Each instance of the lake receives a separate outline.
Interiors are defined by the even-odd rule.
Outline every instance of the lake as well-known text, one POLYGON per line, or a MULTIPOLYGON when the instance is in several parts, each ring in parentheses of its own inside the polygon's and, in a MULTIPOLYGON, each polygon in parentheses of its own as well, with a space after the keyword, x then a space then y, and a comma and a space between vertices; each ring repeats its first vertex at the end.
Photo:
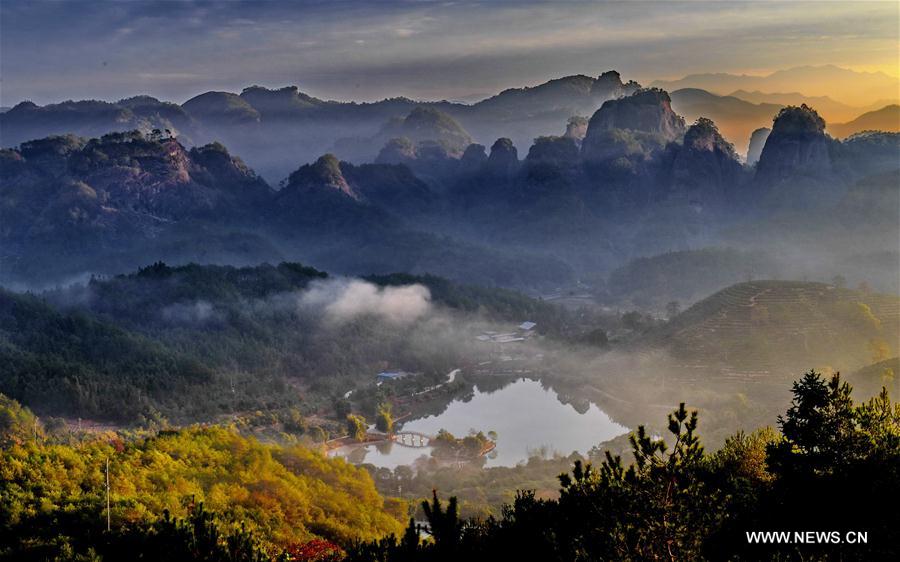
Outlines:
MULTIPOLYGON (((471 430, 497 432, 496 449, 486 458, 486 466, 513 466, 528 459, 531 452, 543 447, 547 450, 567 455, 574 451, 585 453, 593 446, 628 432, 627 428, 615 422, 594 404, 590 405, 586 412, 580 413, 572 406, 559 401, 555 392, 542 387, 538 381, 521 378, 495 391, 483 392, 476 386, 470 400, 453 400, 441 414, 404 422, 401 431, 412 431, 434 436, 441 429, 446 429, 458 437, 465 436, 471 430)), ((355 463, 370 463, 376 466, 391 468, 412 463, 421 456, 430 456, 431 448, 412 448, 393 444, 344 447, 331 452, 355 463)))

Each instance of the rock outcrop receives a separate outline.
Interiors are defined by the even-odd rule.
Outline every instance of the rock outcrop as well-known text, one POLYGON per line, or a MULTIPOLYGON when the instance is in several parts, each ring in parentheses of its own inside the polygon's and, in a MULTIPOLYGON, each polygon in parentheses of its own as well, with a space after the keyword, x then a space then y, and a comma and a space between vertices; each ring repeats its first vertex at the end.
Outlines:
POLYGON ((473 143, 468 146, 460 159, 459 170, 463 173, 470 173, 478 170, 488 161, 488 156, 484 145, 473 143))
POLYGON ((666 91, 655 89, 646 89, 624 98, 607 101, 590 119, 586 139, 599 132, 617 129, 645 132, 659 135, 667 141, 675 140, 684 134, 684 119, 674 113, 671 106, 671 99, 666 91))
POLYGON ((471 137, 459 123, 449 115, 437 109, 430 107, 416 107, 404 118, 389 121, 382 129, 377 138, 395 138, 404 137, 416 144, 426 141, 431 141, 439 143, 444 146, 449 155, 458 158, 473 141, 471 137))
POLYGON ((375 161, 376 163, 389 164, 408 164, 417 158, 417 154, 416 147, 412 141, 404 136, 399 138, 393 138, 387 141, 380 151, 375 161))
POLYGON ((354 199, 359 199, 359 195, 353 190, 343 175, 341 168, 341 163, 337 157, 332 154, 325 154, 313 163, 302 166, 290 175, 283 191, 288 192, 324 192, 335 191, 354 199))
POLYGON ((758 162, 764 146, 768 137, 771 132, 770 128, 763 127, 753 131, 750 138, 746 161, 747 165, 750 166, 754 165, 758 162))
POLYGON ((799 107, 791 106, 782 109, 776 117, 759 159, 756 175, 757 181, 775 182, 799 175, 819 176, 830 173, 832 169, 830 150, 834 141, 825 132, 825 122, 816 111, 804 104, 799 107))
POLYGON ((628 96, 634 93, 640 89, 640 84, 632 80, 626 83, 622 83, 620 73, 614 70, 610 70, 601 74, 593 84, 591 90, 591 95, 596 98, 602 101, 628 96))
POLYGON ((124 133, 111 133, 90 141, 73 136, 53 137, 22 143, 19 150, 3 150, 3 209, 0 213, 0 223, 4 223, 0 243, 23 247, 33 243, 61 245, 110 244, 127 245, 132 236, 154 237, 163 226, 188 218, 235 219, 246 216, 254 206, 272 196, 271 188, 221 145, 209 145, 186 150, 175 138, 151 139, 136 131, 124 133))
POLYGON ((526 158, 527 162, 532 164, 539 163, 547 163, 562 166, 573 166, 577 165, 580 157, 578 145, 574 139, 564 136, 545 136, 536 138, 534 144, 530 147, 529 152, 526 158))
POLYGON ((665 91, 656 89, 644 89, 630 96, 605 102, 589 121, 587 132, 582 144, 582 155, 585 160, 599 162, 624 157, 631 159, 648 157, 669 143, 681 138, 685 131, 684 119, 676 114, 671 107, 671 99, 665 91))
POLYGON ((673 194, 683 196, 692 201, 707 202, 720 201, 739 184, 743 169, 733 146, 722 137, 714 123, 710 119, 701 118, 686 131, 682 145, 671 144, 674 155, 671 170, 671 187, 673 194))
POLYGON ((517 149, 509 138, 499 138, 491 147, 490 155, 487 162, 487 167, 491 174, 502 176, 511 176, 517 171, 519 164, 517 149))
POLYGON ((300 116, 312 109, 321 106, 324 102, 301 92, 296 86, 289 86, 278 89, 270 89, 258 86, 251 86, 243 90, 239 97, 248 103, 266 119, 288 119, 300 116))
POLYGON ((588 126, 588 118, 581 116, 573 116, 568 120, 566 130, 563 136, 573 139, 579 146, 586 135, 588 126))

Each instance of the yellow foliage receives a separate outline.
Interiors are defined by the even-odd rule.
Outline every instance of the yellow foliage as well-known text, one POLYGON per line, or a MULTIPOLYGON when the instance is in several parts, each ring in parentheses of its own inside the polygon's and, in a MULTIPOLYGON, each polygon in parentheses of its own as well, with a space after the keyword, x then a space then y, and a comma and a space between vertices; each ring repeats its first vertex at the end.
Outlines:
POLYGON ((106 441, 93 441, 78 448, 32 441, 3 449, 0 458, 0 515, 13 523, 32 516, 51 513, 83 501, 105 506, 105 461, 109 457, 113 524, 158 518, 168 509, 175 516, 186 516, 191 505, 201 502, 235 525, 241 522, 271 545, 284 546, 320 537, 339 542, 369 540, 402 531, 407 507, 394 501, 388 503, 378 494, 368 473, 339 459, 327 459, 322 453, 299 446, 283 447, 265 444, 222 427, 194 428, 163 432, 156 436, 126 444, 120 453, 106 441))

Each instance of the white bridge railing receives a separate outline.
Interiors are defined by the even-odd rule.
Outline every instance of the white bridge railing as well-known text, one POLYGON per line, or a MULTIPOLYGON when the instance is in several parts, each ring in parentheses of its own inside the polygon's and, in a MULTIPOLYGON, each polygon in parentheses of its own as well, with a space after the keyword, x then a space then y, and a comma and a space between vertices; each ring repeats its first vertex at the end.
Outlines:
POLYGON ((392 438, 393 442, 403 446, 419 448, 429 447, 432 437, 416 432, 400 432, 393 435, 392 438))

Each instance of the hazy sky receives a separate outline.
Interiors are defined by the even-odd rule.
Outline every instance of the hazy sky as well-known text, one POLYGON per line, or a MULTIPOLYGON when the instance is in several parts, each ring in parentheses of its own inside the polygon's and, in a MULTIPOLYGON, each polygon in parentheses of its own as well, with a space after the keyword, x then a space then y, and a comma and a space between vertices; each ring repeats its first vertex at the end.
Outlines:
POLYGON ((271 2, 133 1, 125 2, 0 0, 0 104, 8 106, 27 99, 40 103, 82 98, 115 99, 140 93, 180 102, 204 90, 238 91, 250 84, 270 86, 297 85, 306 92, 323 98, 369 100, 398 94, 418 98, 468 99, 488 95, 506 87, 534 84, 567 74, 597 74, 611 68, 642 82, 700 72, 760 73, 807 64, 834 64, 858 70, 879 70, 897 76, 900 3, 892 0, 881 2, 624 2, 505 2, 343 1, 271 2))

